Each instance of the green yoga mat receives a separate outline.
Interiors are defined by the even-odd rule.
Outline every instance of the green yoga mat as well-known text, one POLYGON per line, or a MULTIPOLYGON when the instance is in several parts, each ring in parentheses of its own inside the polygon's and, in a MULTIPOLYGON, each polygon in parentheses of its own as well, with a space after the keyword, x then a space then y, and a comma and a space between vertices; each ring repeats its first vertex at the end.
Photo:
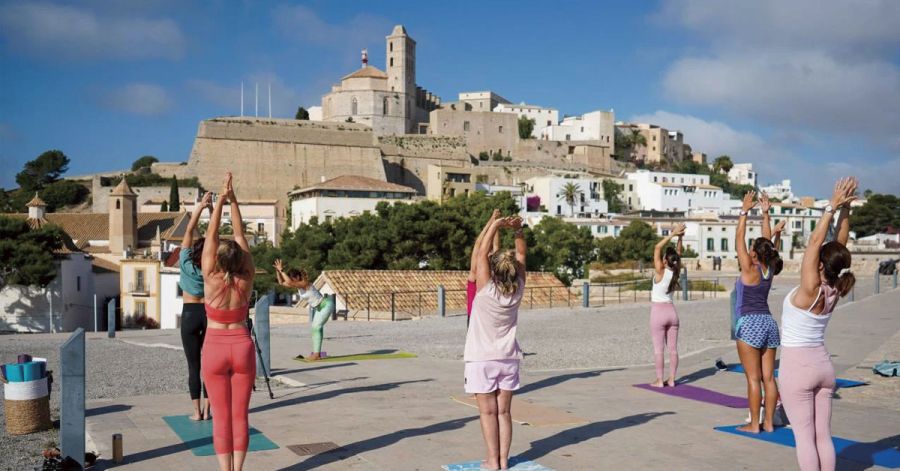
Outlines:
POLYGON ((400 359, 417 358, 417 354, 406 352, 397 352, 393 353, 379 353, 357 354, 334 356, 330 356, 317 360, 309 360, 301 356, 295 357, 294 360, 306 363, 329 362, 343 362, 367 360, 400 359))
MULTIPOLYGON (((197 421, 191 420, 186 414, 177 416, 166 416, 162 418, 178 436, 187 448, 196 456, 211 456, 215 455, 213 444, 212 420, 197 421)), ((249 431, 249 452, 277 449, 277 445, 266 437, 258 430, 251 427, 249 431)))

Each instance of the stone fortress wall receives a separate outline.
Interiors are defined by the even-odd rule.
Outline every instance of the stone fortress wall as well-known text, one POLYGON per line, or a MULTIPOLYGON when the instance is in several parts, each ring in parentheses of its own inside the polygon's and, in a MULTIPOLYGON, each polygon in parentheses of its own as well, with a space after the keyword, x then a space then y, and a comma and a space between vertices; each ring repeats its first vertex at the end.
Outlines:
MULTIPOLYGON (((91 184, 92 206, 91 211, 95 213, 106 213, 109 208, 109 195, 113 190, 115 186, 103 186, 101 183, 101 175, 94 175, 91 184)), ((137 208, 141 208, 147 201, 168 201, 170 194, 170 186, 135 187, 132 189, 137 195, 137 208)), ((185 187, 179 187, 179 198, 183 201, 195 201, 198 197, 198 193, 197 188, 185 187)), ((186 168, 183 164, 179 167, 186 168)))

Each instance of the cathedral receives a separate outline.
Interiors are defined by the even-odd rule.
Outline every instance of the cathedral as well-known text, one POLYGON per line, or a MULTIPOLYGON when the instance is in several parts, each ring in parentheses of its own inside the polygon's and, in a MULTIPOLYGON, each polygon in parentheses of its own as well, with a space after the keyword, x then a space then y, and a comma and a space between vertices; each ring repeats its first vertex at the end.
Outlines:
POLYGON ((341 83, 333 86, 331 92, 322 97, 322 116, 324 121, 361 123, 371 127, 377 136, 426 133, 430 112, 440 106, 440 99, 416 84, 416 42, 408 35, 403 25, 397 25, 386 39, 386 72, 368 64, 368 51, 362 50, 362 67, 341 79, 341 83))

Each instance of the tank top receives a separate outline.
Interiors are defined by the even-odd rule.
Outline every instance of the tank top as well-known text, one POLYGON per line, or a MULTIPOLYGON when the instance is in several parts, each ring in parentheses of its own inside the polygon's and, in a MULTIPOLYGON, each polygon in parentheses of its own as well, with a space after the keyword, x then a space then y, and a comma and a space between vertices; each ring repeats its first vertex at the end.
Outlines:
POLYGON ((837 304, 838 294, 836 289, 823 284, 820 288, 817 296, 813 303, 805 310, 796 307, 793 303, 793 298, 798 288, 794 288, 785 298, 783 306, 781 344, 785 347, 815 347, 824 345, 825 332, 833 310, 837 304), (824 293, 825 299, 825 305, 821 314, 812 314, 811 309, 816 305, 824 293))
POLYGON ((768 303, 768 295, 771 287, 773 276, 770 269, 770 274, 768 278, 765 277, 760 266, 759 268, 760 274, 760 281, 755 285, 745 285, 742 281, 742 277, 738 276, 736 281, 735 288, 737 295, 736 301, 737 309, 741 316, 748 314, 760 314, 771 313, 768 303))
POLYGON ((500 293, 492 280, 477 292, 473 304, 470 324, 467 332, 464 356, 464 361, 514 360, 522 358, 522 353, 516 338, 518 311, 524 292, 524 279, 520 278, 517 290, 512 296, 506 296, 500 293))
POLYGON ((196 297, 203 297, 204 295, 202 272, 193 262, 191 258, 193 252, 192 248, 182 248, 179 253, 179 268, 180 272, 179 279, 179 284, 182 290, 196 297))
POLYGON ((651 291, 651 301, 659 303, 673 303, 672 295, 668 290, 671 281, 674 275, 674 271, 667 267, 664 271, 661 281, 659 283, 655 282, 655 273, 651 291))
MULTIPOLYGON (((207 319, 212 321, 225 324, 236 323, 244 321, 249 316, 249 300, 241 306, 230 309, 217 308, 212 306, 209 302, 205 302, 207 319)), ((239 292, 236 282, 226 286, 220 292, 213 301, 217 299, 221 299, 222 295, 229 289, 239 292)))
POLYGON ((320 292, 314 285, 310 284, 306 290, 302 289, 298 289, 298 295, 301 300, 306 300, 309 306, 315 308, 319 306, 322 301, 324 297, 320 292))

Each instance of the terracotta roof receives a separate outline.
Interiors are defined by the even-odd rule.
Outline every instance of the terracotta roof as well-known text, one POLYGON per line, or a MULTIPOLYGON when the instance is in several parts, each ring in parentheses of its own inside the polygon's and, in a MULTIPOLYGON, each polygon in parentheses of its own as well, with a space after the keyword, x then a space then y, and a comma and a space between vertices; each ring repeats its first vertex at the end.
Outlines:
POLYGON ((36 191, 34 198, 26 204, 26 207, 45 207, 48 205, 40 198, 39 198, 38 194, 36 191))
POLYGON ((137 213, 137 235, 138 241, 151 241, 156 238, 157 226, 161 234, 165 233, 175 226, 176 222, 179 218, 183 218, 186 213, 176 212, 164 212, 160 213, 137 213))
POLYGON ((344 80, 355 78, 365 78, 386 79, 388 78, 386 73, 372 66, 366 66, 341 78, 344 80))
MULTIPOLYGON (((168 229, 164 230, 161 229, 161 236, 163 240, 178 241, 182 241, 190 219, 190 214, 186 212, 181 212, 179 213, 169 213, 177 216, 172 224, 168 229)), ((195 228, 194 232, 195 238, 200 236, 199 230, 195 228)))
POLYGON ((289 195, 300 194, 316 190, 342 190, 351 191, 355 190, 366 191, 379 191, 409 193, 417 193, 412 188, 371 178, 354 175, 343 175, 312 186, 292 191, 289 195))
POLYGON ((120 272, 120 268, 118 264, 113 261, 109 260, 99 257, 94 257, 92 261, 93 271, 97 272, 104 271, 116 272, 116 273, 120 272))
MULTIPOLYGON (((88 242, 92 240, 105 241, 109 240, 109 215, 104 213, 47 213, 42 220, 29 219, 25 213, 4 214, 8 217, 26 219, 33 229, 48 224, 58 225, 74 242, 73 246, 88 252, 95 253, 108 251, 107 247, 88 247, 88 242)), ((155 237, 158 226, 163 238, 175 232, 169 230, 174 228, 179 221, 186 219, 187 213, 162 212, 164 213, 137 213, 137 229, 138 241, 152 241, 155 237)))
MULTIPOLYGON (((399 270, 325 270, 314 283, 320 289, 327 284, 327 292, 337 293, 340 302, 351 311, 362 311, 364 316, 366 309, 376 312, 390 312, 391 292, 395 292, 394 301, 398 318, 418 317, 420 308, 423 313, 433 314, 436 310, 436 291, 439 284, 446 288, 446 307, 448 311, 464 311, 466 306, 466 283, 469 271, 399 270)), ((535 306, 562 305, 571 300, 574 306, 580 301, 550 272, 529 272, 527 276, 526 292, 522 305, 535 306)))

